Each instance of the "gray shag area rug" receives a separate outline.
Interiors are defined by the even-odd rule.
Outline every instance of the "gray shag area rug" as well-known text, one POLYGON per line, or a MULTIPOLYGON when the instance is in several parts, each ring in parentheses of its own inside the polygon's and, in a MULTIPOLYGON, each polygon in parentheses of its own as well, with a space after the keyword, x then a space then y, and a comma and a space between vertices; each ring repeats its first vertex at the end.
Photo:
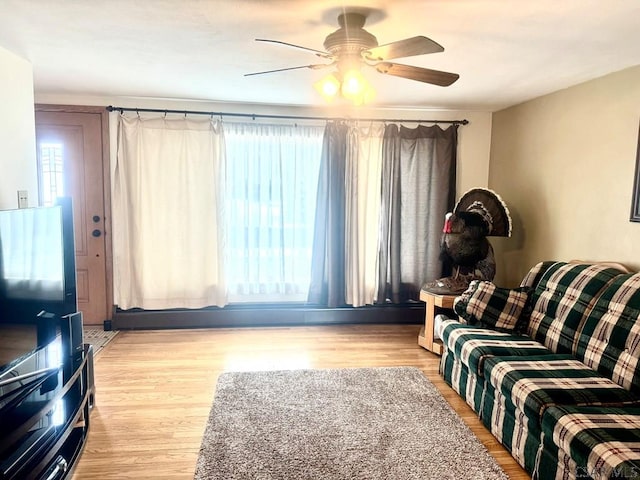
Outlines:
POLYGON ((195 480, 303 479, 316 480, 361 479, 373 480, 452 479, 508 479, 506 475, 480 442, 421 371, 413 367, 391 367, 387 368, 366 368, 222 373, 218 380, 214 402, 206 427, 196 467, 195 480))

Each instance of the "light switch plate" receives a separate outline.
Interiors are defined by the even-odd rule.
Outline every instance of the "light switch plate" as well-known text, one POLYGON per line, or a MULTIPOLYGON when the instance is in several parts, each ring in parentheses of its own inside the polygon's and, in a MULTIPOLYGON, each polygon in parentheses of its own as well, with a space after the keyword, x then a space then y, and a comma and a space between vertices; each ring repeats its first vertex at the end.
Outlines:
POLYGON ((18 199, 18 208, 28 208, 28 191, 26 190, 19 190, 17 191, 18 199))

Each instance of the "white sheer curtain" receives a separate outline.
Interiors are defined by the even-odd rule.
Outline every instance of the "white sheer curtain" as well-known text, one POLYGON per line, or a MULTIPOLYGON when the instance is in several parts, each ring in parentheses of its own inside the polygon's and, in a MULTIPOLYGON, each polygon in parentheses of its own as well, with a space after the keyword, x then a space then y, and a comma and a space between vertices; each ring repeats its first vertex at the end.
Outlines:
POLYGON ((212 305, 223 306, 226 302, 225 268, 223 255, 224 237, 224 138, 220 124, 214 120, 119 117, 117 162, 114 169, 112 198, 113 208, 114 292, 116 305, 124 309, 138 307, 147 309, 196 308, 212 305))
POLYGON ((306 300, 310 279, 316 193, 324 127, 304 125, 273 125, 250 123, 224 123, 227 158, 226 182, 227 188, 226 247, 227 283, 230 302, 252 302, 301 301, 306 300))
POLYGON ((377 291, 378 271, 377 265, 379 242, 379 226, 381 207, 382 140, 385 126, 381 124, 366 126, 353 125, 349 130, 347 141, 345 186, 345 208, 346 212, 345 231, 345 251, 346 303, 355 306, 360 306, 374 303, 377 291))

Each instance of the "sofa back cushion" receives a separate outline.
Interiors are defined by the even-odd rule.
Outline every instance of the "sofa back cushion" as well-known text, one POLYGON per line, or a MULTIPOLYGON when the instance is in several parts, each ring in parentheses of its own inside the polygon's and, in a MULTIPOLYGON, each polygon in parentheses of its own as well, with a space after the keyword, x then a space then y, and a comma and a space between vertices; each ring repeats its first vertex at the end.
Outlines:
POLYGON ((621 275, 612 280, 599 297, 585 320, 577 339, 576 357, 588 366, 632 392, 640 394, 640 273, 621 275))
POLYGON ((596 265, 556 262, 547 269, 536 286, 531 299, 533 306, 527 328, 527 334, 556 353, 575 353, 578 332, 581 328, 586 315, 594 305, 595 299, 613 278, 622 273, 614 268, 596 265))
POLYGON ((550 267, 559 262, 555 261, 543 261, 545 262, 540 262, 530 269, 521 282, 519 287, 527 287, 535 289, 542 277, 550 267))

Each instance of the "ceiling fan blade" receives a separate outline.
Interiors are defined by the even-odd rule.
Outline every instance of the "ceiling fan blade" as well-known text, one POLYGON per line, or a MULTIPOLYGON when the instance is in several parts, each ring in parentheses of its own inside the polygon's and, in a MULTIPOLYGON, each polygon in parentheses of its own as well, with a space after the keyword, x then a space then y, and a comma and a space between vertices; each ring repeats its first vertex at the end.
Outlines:
POLYGON ((436 53, 444 51, 443 47, 434 41, 424 36, 417 36, 375 47, 364 52, 365 58, 376 61, 392 59, 432 53, 436 53))
POLYGON ((378 72, 422 82, 443 86, 449 86, 459 78, 458 74, 405 65, 388 62, 382 62, 375 65, 378 72))
POLYGON ((313 49, 293 44, 281 41, 276 40, 262 39, 255 39, 255 41, 269 43, 273 43, 306 51, 311 52, 321 57, 326 58, 331 58, 330 54, 326 52, 313 49))
POLYGON ((307 68, 315 70, 329 67, 333 65, 333 62, 328 64, 316 64, 291 67, 277 69, 265 71, 256 72, 244 74, 244 76, 252 76, 266 74, 279 72, 291 70, 302 69, 307 68))

